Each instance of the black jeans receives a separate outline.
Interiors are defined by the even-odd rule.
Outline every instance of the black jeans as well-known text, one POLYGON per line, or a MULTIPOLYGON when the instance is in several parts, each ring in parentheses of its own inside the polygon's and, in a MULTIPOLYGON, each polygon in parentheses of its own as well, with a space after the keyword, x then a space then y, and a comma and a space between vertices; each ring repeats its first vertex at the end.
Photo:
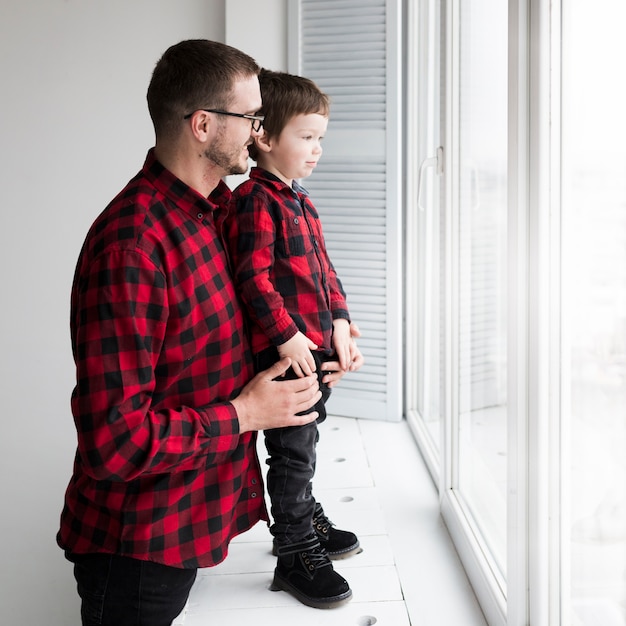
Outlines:
POLYGON ((74 574, 81 599, 81 617, 83 626, 169 626, 183 609, 196 576, 197 569, 180 569, 156 563, 119 556, 103 554, 90 554, 86 555, 67 555, 74 564, 74 574))
MULTIPOLYGON (((312 494, 312 480, 315 472, 316 460, 316 447, 319 437, 317 425, 326 418, 325 404, 332 391, 320 380, 324 374, 321 367, 323 355, 317 352, 312 352, 316 362, 318 377, 322 398, 315 406, 305 412, 318 411, 319 415, 317 420, 307 425, 272 429, 264 431, 266 448, 268 453, 267 489, 270 498, 273 523, 270 530, 279 545, 297 544, 312 534, 312 519, 315 506, 315 500, 312 494)), ((255 356, 257 372, 266 369, 275 363, 279 358, 276 348, 270 348, 255 356)), ((286 379, 298 378, 290 367, 285 376, 286 379)))

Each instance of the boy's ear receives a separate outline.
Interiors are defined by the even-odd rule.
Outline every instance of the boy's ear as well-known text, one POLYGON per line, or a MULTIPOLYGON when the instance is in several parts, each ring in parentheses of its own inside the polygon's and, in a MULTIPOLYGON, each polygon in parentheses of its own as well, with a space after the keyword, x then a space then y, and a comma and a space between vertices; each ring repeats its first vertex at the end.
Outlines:
POLYGON ((267 134, 265 129, 262 134, 254 138, 255 143, 257 147, 257 149, 263 152, 268 153, 272 150, 272 141, 267 134))

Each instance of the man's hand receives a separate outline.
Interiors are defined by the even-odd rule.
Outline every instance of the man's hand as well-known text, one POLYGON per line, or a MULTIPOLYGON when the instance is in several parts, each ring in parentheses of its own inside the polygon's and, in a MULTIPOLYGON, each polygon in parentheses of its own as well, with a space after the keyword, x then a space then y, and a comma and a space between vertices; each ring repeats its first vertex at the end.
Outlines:
POLYGON ((256 375, 243 389, 240 395, 231 401, 238 415, 241 433, 281 427, 303 425, 313 421, 319 416, 316 411, 301 416, 295 415, 312 407, 322 398, 316 374, 292 380, 275 380, 283 375, 291 365, 290 359, 284 357, 270 368, 256 375))

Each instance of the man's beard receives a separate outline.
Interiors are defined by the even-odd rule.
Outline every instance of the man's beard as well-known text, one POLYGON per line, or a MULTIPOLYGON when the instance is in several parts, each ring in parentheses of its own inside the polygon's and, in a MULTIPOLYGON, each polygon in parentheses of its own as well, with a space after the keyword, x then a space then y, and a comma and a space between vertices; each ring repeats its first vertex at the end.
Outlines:
POLYGON ((249 163, 241 164, 241 149, 237 150, 228 151, 224 149, 221 143, 215 142, 205 151, 204 156, 226 172, 227 175, 238 174, 243 174, 247 172, 249 163))

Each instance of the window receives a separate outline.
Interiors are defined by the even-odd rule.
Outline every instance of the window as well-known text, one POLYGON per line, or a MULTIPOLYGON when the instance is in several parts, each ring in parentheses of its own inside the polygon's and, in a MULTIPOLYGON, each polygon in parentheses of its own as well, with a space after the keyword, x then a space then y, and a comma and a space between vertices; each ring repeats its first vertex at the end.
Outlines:
POLYGON ((619 29, 626 20, 626 6, 611 0, 591 4, 582 0, 497 2, 493 0, 455 0, 445 3, 421 0, 411 27, 421 38, 408 92, 419 105, 412 173, 416 215, 406 248, 423 248, 407 261, 408 295, 416 284, 406 317, 416 314, 409 346, 415 352, 406 395, 409 419, 414 412, 418 442, 433 466, 441 490, 442 512, 490 625, 626 626, 626 186, 626 92, 619 63, 626 55, 626 40, 619 29), (445 81, 429 81, 429 70, 435 75, 439 49, 445 49, 445 81), (441 8, 441 30, 424 27, 441 8), (446 132, 437 135, 438 118, 433 109, 441 93, 439 112, 446 132), (443 169, 435 158, 440 141, 445 155, 443 169), (434 380, 440 384, 440 397, 429 386, 434 380), (442 38, 430 46, 427 37, 442 38))

